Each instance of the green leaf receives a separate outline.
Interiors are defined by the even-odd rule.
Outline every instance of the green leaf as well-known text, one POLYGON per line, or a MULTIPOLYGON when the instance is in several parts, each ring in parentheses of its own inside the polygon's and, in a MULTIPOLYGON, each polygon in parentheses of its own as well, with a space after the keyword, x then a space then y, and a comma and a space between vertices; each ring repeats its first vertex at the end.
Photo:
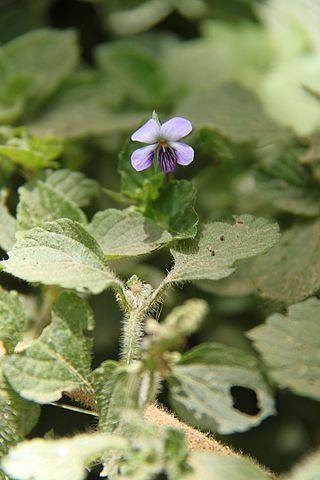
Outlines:
POLYGON ((46 403, 58 400, 64 392, 71 392, 78 388, 91 393, 90 377, 91 369, 92 341, 84 335, 84 330, 92 330, 94 326, 94 319, 92 311, 86 301, 72 293, 63 293, 55 303, 52 312, 52 321, 43 331, 41 335, 31 345, 21 352, 6 358, 3 362, 4 374, 12 386, 22 397, 41 403, 46 403))
POLYGON ((199 93, 195 93, 185 98, 180 104, 176 113, 177 114, 185 117, 192 118, 192 122, 195 128, 207 128, 217 130, 222 134, 234 141, 239 142, 249 142, 253 141, 262 144, 269 143, 284 138, 288 135, 285 131, 278 126, 265 114, 261 104, 255 96, 247 90, 235 84, 218 86, 214 90, 199 93))
POLYGON ((159 196, 147 207, 146 214, 152 218, 158 224, 170 232, 174 239, 193 238, 197 232, 198 217, 194 208, 196 191, 191 182, 184 180, 175 180, 164 186, 160 189, 159 196))
POLYGON ((17 292, 13 291, 8 292, 0 287, 0 341, 2 341, 6 349, 10 352, 12 352, 17 343, 22 339, 23 334, 27 328, 28 324, 27 318, 25 314, 24 309, 19 299, 17 292))
POLYGON ((259 368, 255 357, 235 348, 216 343, 208 343, 196 347, 182 356, 181 360, 172 367, 171 373, 168 379, 172 404, 177 410, 180 416, 185 417, 200 429, 207 430, 216 430, 222 433, 240 432, 259 424, 265 418, 275 413, 273 400, 268 387, 259 368), (257 396, 257 413, 251 414, 244 413, 235 407, 231 387, 240 387, 252 390, 257 396))
MULTIPOLYGON (((0 458, 7 453, 9 447, 20 441, 33 429, 39 418, 40 410, 39 406, 23 399, 17 395, 5 379, 0 368, 0 458)), ((0 469, 0 478, 2 479, 2 473, 0 469)))
POLYGON ((296 225, 285 232, 277 245, 265 256, 254 260, 250 276, 255 285, 257 292, 263 297, 289 305, 302 300, 317 291, 320 287, 320 220, 312 222, 306 222, 300 225, 296 225))
POLYGON ((291 473, 284 476, 282 480, 316 480, 319 474, 320 468, 320 451, 316 450, 315 452, 303 459, 301 463, 294 467, 291 473))
POLYGON ((20 200, 17 209, 17 230, 28 230, 37 226, 41 226, 44 222, 57 220, 61 218, 66 218, 83 224, 87 223, 85 215, 78 207, 49 185, 39 180, 34 186, 20 187, 19 192, 20 200))
POLYGON ((126 210, 108 209, 97 213, 93 218, 91 223, 88 228, 93 237, 98 241, 104 253, 108 257, 122 257, 138 255, 148 253, 164 245, 172 240, 172 236, 165 230, 159 226, 150 219, 145 217, 140 213, 128 209, 126 210))
POLYGON ((187 478, 191 480, 202 480, 206 479, 215 480, 271 480, 272 477, 259 467, 251 459, 238 456, 232 456, 222 455, 204 452, 192 452, 190 461, 193 471, 187 478))
POLYGON ((303 302, 289 307, 286 315, 274 314, 267 319, 265 324, 250 330, 247 336, 254 341, 254 345, 261 354, 268 367, 268 372, 278 385, 284 388, 287 387, 298 394, 320 400, 320 386, 318 380, 320 373, 320 365, 318 360, 320 331, 320 300, 313 297, 303 302))
POLYGON ((52 164, 53 160, 60 156, 62 152, 62 144, 60 140, 50 136, 46 136, 43 138, 31 135, 23 128, 16 128, 12 133, 5 145, 0 145, 0 154, 6 157, 12 161, 28 169, 35 170, 46 167, 52 164))
POLYGON ((45 98, 52 94, 67 76, 72 71, 76 64, 78 59, 78 51, 75 32, 63 30, 42 29, 29 32, 13 40, 2 47, 0 53, 0 63, 2 74, 2 81, 7 82, 11 82, 19 76, 27 83, 24 94, 23 102, 19 109, 17 109, 16 116, 22 114, 22 109, 27 105, 27 110, 33 110, 40 100, 45 98), (25 104, 28 98, 30 100, 29 105, 25 104))
POLYGON ((14 217, 10 213, 6 205, 7 192, 3 190, 0 190, 0 246, 3 250, 7 251, 11 249, 15 242, 16 225, 16 221, 14 217))
POLYGON ((173 269, 169 273, 166 279, 167 283, 191 280, 200 280, 204 279, 213 280, 217 280, 228 276, 235 270, 234 263, 239 260, 251 257, 265 252, 271 248, 279 239, 278 224, 271 224, 262 218, 258 218, 248 215, 241 216, 234 216, 234 223, 232 224, 217 222, 205 225, 199 228, 199 232, 195 240, 187 240, 178 244, 174 248, 172 252, 175 262, 173 269))
POLYGON ((70 201, 80 207, 84 207, 88 205, 93 197, 97 197, 100 192, 99 184, 94 180, 86 178, 84 174, 80 172, 73 171, 66 169, 60 169, 55 171, 48 171, 47 173, 45 182, 60 193, 70 201))
POLYGON ((41 226, 28 231, 22 239, 18 241, 9 253, 9 259, 1 262, 2 267, 7 272, 29 282, 38 282, 48 285, 55 285, 83 292, 99 293, 106 288, 119 283, 110 270, 105 260, 102 250, 92 236, 79 224, 68 219, 63 219, 53 222, 48 222, 41 226))
POLYGON ((271 155, 263 160, 257 168, 257 185, 258 189, 267 195, 267 199, 279 210, 290 212, 296 215, 300 215, 312 217, 320 215, 320 203, 319 184, 312 176, 311 172, 299 162, 298 155, 298 149, 290 148, 286 147, 286 151, 270 151, 271 155))
POLYGON ((138 146, 140 145, 127 141, 120 152, 119 159, 118 169, 121 179, 121 192, 126 196, 133 200, 146 205, 151 201, 156 199, 164 180, 165 175, 159 168, 157 164, 155 163, 149 168, 143 171, 138 172, 132 167, 130 158, 133 151, 140 147, 138 146))
POLYGON ((96 59, 99 66, 106 74, 108 79, 115 85, 119 86, 123 97, 123 101, 138 107, 149 109, 159 108, 163 105, 168 105, 168 99, 172 97, 168 96, 167 80, 159 62, 156 57, 146 48, 135 43, 122 41, 110 43, 98 46, 96 50, 96 59))
POLYGON ((128 447, 128 443, 125 439, 115 436, 110 436, 106 434, 92 433, 94 434, 81 434, 77 435, 72 438, 64 438, 57 440, 45 440, 38 438, 24 442, 15 447, 10 449, 9 453, 2 463, 6 473, 18 480, 30 480, 31 478, 35 480, 84 480, 87 476, 86 467, 89 467, 91 463, 99 458, 105 450, 125 452, 128 447))
POLYGON ((190 335, 198 329, 201 323, 208 312, 208 304, 203 299, 188 299, 181 305, 175 308, 168 314, 164 320, 160 323, 153 319, 148 319, 146 323, 146 332, 153 335, 147 336, 143 339, 144 359, 153 364, 159 358, 159 354, 162 362, 162 353, 175 348, 179 348, 185 341, 186 336, 190 335))
POLYGON ((134 111, 119 112, 120 92, 117 85, 113 85, 96 72, 86 71, 74 74, 55 96, 54 101, 49 103, 37 116, 28 123, 28 128, 37 135, 46 135, 48 131, 62 139, 77 139, 94 135, 109 134, 132 131, 148 114, 148 112, 134 111))

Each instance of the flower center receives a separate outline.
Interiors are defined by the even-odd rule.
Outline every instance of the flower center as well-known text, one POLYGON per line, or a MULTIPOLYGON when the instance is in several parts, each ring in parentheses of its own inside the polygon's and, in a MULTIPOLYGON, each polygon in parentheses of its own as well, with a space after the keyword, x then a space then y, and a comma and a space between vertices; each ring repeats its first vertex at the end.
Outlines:
POLYGON ((166 139, 160 139, 159 141, 159 145, 164 148, 166 148, 168 145, 168 143, 166 139))

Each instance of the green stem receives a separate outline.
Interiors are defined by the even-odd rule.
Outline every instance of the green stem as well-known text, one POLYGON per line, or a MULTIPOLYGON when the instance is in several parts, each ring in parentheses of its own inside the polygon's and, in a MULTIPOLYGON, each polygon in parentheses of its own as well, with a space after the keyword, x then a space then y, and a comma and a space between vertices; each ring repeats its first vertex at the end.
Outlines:
POLYGON ((128 317, 125 319, 123 328, 122 351, 122 359, 125 364, 128 365, 132 363, 132 361, 136 359, 141 342, 143 321, 144 321, 145 314, 138 309, 136 310, 131 310, 128 317))

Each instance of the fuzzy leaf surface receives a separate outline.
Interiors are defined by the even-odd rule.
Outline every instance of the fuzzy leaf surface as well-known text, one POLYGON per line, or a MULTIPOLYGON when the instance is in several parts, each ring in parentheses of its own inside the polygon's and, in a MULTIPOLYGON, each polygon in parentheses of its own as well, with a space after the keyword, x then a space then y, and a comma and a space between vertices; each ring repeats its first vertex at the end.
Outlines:
POLYGON ((37 227, 27 232, 23 239, 18 241, 9 253, 9 259, 1 262, 2 267, 7 272, 29 282, 38 282, 47 285, 55 285, 83 292, 99 293, 106 288, 118 282, 106 264, 102 250, 94 239, 80 224, 67 219, 61 219, 54 222, 47 222, 41 227, 37 227))
POLYGON ((320 374, 319 354, 320 342, 320 300, 311 298, 289 307, 286 315, 276 314, 269 317, 264 324, 250 330, 247 336, 253 340, 255 346, 262 356, 268 367, 268 371, 277 384, 283 388, 287 387, 298 394, 320 400, 320 386, 318 381, 320 374))
POLYGON ((10 250, 15 242, 16 225, 16 221, 14 217, 10 213, 5 203, 7 195, 5 191, 0 191, 0 247, 6 251, 10 250))
POLYGON ((241 457, 221 455, 203 452, 193 452, 191 455, 190 463, 194 470, 187 478, 191 480, 202 480, 206 479, 215 480, 267 480, 271 478, 268 474, 247 458, 241 457))
POLYGON ((99 243, 104 253, 108 257, 118 257, 131 256, 148 253, 171 241, 172 237, 169 233, 150 219, 145 217, 140 213, 129 210, 107 209, 107 210, 99 212, 94 216, 88 230, 99 243))
POLYGON ((167 282, 176 282, 190 280, 218 280, 228 276, 235 270, 234 263, 238 260, 245 259, 265 252, 271 248, 279 239, 279 233, 277 224, 268 223, 264 218, 258 218, 248 215, 242 215, 240 216, 235 216, 233 224, 218 222, 204 225, 199 228, 199 232, 197 236, 194 240, 189 240, 180 243, 171 251, 175 261, 174 267, 168 275, 166 279, 167 282))
POLYGON ((19 299, 17 292, 13 291, 8 292, 0 287, 0 341, 2 341, 6 349, 11 352, 22 337, 23 333, 26 329, 28 324, 27 318, 22 304, 19 299))
POLYGON ((22 397, 41 403, 53 402, 60 398, 63 391, 70 392, 78 388, 90 391, 91 387, 89 382, 91 358, 92 341, 84 335, 84 330, 92 330, 94 322, 93 314, 86 301, 72 293, 63 293, 54 305, 52 312, 52 321, 43 331, 39 338, 23 351, 6 358, 3 362, 4 373, 12 386, 22 397))
POLYGON ((264 418, 274 414, 274 404, 268 387, 258 367, 257 361, 254 357, 239 350, 222 344, 208 343, 195 348, 183 355, 181 359, 172 368, 172 372, 169 377, 170 393, 172 403, 182 418, 187 417, 195 425, 205 430, 216 430, 224 434, 243 431, 261 423, 264 418), (231 387, 240 387, 253 390, 257 398, 257 413, 251 415, 242 412, 234 406, 234 400, 231 393, 231 387))
POLYGON ((92 461, 99 459, 100 455, 106 450, 118 450, 123 451, 128 448, 126 440, 120 437, 112 436, 105 434, 93 433, 95 434, 79 434, 72 438, 65 438, 57 440, 45 440, 37 438, 30 441, 26 441, 11 449, 6 457, 3 461, 3 467, 6 473, 18 480, 30 480, 31 478, 35 480, 84 480, 87 476, 86 467, 88 467, 92 461))
POLYGON ((281 238, 279 243, 269 252, 264 256, 254 260, 250 275, 258 293, 263 297, 269 299, 288 305, 298 302, 311 295, 319 289, 320 285, 320 220, 295 225, 286 231, 281 238))

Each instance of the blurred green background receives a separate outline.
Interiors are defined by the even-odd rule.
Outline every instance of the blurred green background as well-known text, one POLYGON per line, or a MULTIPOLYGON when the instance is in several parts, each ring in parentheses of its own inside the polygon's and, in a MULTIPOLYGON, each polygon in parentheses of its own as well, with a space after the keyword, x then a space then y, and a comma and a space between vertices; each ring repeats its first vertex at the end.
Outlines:
MULTIPOLYGON (((320 114, 319 102, 320 82, 320 31, 318 23, 320 4, 317 0, 272 0, 268 1, 232 0, 86 0, 0 0, 0 40, 3 45, 0 54, 0 141, 5 144, 13 133, 8 127, 23 126, 36 135, 51 135, 63 142, 63 152, 58 160, 61 166, 81 170, 111 191, 118 191, 120 182, 117 167, 118 153, 129 136, 156 109, 163 120, 177 114, 190 118, 195 128, 189 142, 195 146, 196 158, 190 169, 176 171, 178 177, 191 179, 198 190, 197 210, 202 220, 224 219, 235 213, 251 213, 275 218, 284 230, 299 221, 319 216, 320 114)), ((209 302, 211 312, 199 332, 191 338, 188 346, 212 340, 252 350, 243 333, 264 320, 268 314, 285 308, 281 302, 261 300, 253 284, 240 270, 240 274, 219 282, 186 286, 171 291, 163 313, 189 297, 203 297, 209 302)), ((256 458, 275 472, 283 472, 305 453, 320 442, 320 410, 317 402, 283 391, 275 391, 278 414, 250 431, 221 437, 226 442, 256 458)), ((112 294, 108 292, 91 299, 98 320, 95 332, 95 366, 107 358, 117 358, 121 316, 112 294)), ((135 273, 156 286, 172 259, 167 251, 159 251, 145 258, 115 262, 114 267, 123 277, 135 273)), ((45 406, 35 435, 43 434, 52 428, 59 435, 92 428, 91 418, 45 406)), ((10 190, 9 206, 14 211, 17 198, 14 192, 25 180, 25 172, 4 157, 0 157, 0 186, 10 190)), ((98 209, 117 205, 110 194, 103 194, 87 212, 89 216, 98 209)), ((33 290, 2 273, 0 277, 2 285, 27 293, 33 290)), ((254 411, 256 399, 239 393, 236 402, 246 412, 254 411)), ((167 405, 165 391, 160 400, 167 405)))

